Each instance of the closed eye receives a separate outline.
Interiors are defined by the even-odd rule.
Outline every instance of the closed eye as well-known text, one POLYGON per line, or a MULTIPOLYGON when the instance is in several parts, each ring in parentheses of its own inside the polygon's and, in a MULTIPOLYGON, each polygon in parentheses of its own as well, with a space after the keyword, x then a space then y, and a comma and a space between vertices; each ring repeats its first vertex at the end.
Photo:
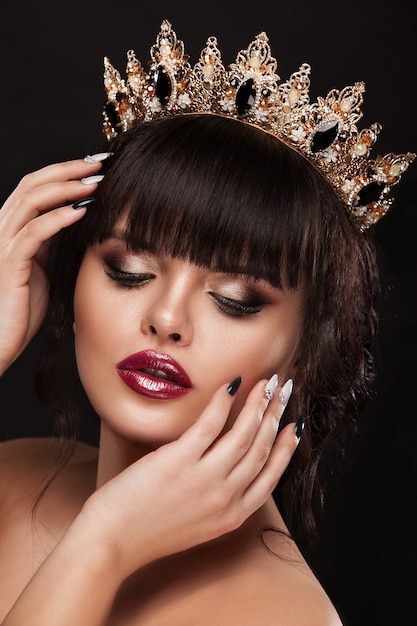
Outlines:
POLYGON ((263 308, 266 302, 258 301, 252 301, 238 300, 223 296, 218 294, 210 293, 216 302, 217 305, 221 310, 229 315, 242 317, 259 313, 263 308))
POLYGON ((113 266, 107 263, 104 268, 106 275, 112 280, 116 282, 121 286, 129 288, 139 287, 145 284, 154 278, 155 278, 155 275, 151 273, 136 273, 128 272, 119 268, 113 266))

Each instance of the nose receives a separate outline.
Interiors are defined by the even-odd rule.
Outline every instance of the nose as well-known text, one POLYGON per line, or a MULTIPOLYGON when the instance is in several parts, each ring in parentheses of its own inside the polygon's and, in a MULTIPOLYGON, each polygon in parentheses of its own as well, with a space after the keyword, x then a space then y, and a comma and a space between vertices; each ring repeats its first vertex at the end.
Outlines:
POLYGON ((190 317, 186 295, 177 293, 165 293, 158 296, 150 305, 141 320, 141 329, 144 334, 150 336, 160 344, 169 343, 171 342, 183 346, 188 345, 192 341, 193 333, 193 326, 190 317))

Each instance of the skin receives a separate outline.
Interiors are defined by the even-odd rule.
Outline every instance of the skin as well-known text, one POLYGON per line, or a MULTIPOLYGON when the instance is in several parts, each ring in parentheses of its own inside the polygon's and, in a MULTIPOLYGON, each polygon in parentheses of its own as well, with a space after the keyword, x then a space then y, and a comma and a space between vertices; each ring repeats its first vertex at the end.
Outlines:
MULTIPOLYGON (((31 516, 33 500, 56 454, 56 442, 33 440, 6 441, 0 449, 0 614, 3 626, 30 624, 34 626, 162 624, 260 623, 281 624, 340 624, 335 611, 291 539, 281 533, 272 533, 267 544, 280 556, 271 556, 259 540, 259 529, 264 526, 287 530, 269 494, 289 463, 297 443, 292 423, 276 434, 284 407, 277 392, 270 402, 264 392, 268 377, 278 369, 283 383, 294 369, 301 307, 301 293, 283 293, 270 286, 207 271, 178 260, 140 255, 128 256, 118 231, 115 238, 88 250, 80 270, 74 301, 77 361, 84 386, 103 421, 99 453, 84 444, 77 444, 73 459, 46 491, 34 520, 31 516), (123 384, 115 372, 115 364, 127 355, 149 347, 174 356, 192 377, 193 390, 183 398, 159 403, 139 396, 123 384), (125 289, 106 273, 109 255, 151 273, 153 278, 140 287, 125 289), (241 299, 248 291, 261 293, 265 305, 254 315, 235 318, 218 308, 218 296, 241 299), (236 398, 227 394, 227 384, 239 374, 245 378, 236 398)), ((24 178, 0 211, 0 371, 4 371, 22 352, 43 319, 48 300, 43 268, 49 237, 86 214, 63 205, 94 192, 94 184, 87 189, 79 179, 97 173, 101 165, 75 161, 48 167, 24 178)))

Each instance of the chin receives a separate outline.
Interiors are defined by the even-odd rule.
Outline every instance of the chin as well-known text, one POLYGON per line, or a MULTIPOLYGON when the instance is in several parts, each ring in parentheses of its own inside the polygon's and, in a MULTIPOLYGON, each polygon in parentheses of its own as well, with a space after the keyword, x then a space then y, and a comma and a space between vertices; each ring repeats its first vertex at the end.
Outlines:
POLYGON ((154 449, 177 439, 188 429, 201 412, 203 407, 199 409, 190 406, 191 402, 184 402, 185 399, 169 400, 154 400, 135 394, 131 397, 132 392, 128 392, 118 399, 113 398, 111 402, 103 402, 103 398, 94 398, 93 394, 89 395, 90 402, 100 418, 102 427, 109 432, 132 443, 154 449))

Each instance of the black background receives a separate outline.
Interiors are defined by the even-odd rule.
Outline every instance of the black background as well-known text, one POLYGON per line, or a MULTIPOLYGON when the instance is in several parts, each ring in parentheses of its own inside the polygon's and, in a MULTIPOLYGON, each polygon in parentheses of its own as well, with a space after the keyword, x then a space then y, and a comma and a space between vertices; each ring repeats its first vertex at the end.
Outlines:
MULTIPOLYGON (((417 151, 416 99, 417 59, 415 44, 417 25, 415 0, 398 0, 382 7, 379 2, 279 2, 168 2, 164 0, 156 3, 89 1, 64 4, 48 0, 34 4, 7 3, 0 10, 0 107, 2 162, 0 180, 0 201, 6 198, 23 174, 53 162, 84 156, 102 148, 101 113, 104 97, 102 86, 102 58, 106 54, 124 75, 125 52, 132 47, 145 65, 162 19, 169 19, 194 63, 208 36, 216 34, 225 64, 233 61, 238 50, 246 47, 260 31, 267 31, 281 77, 285 80, 303 61, 312 64, 312 97, 363 79, 366 85, 363 126, 378 120, 384 127, 376 146, 379 153, 417 151)), ((417 582, 416 515, 417 441, 416 292, 417 167, 414 163, 395 192, 396 202, 389 215, 376 226, 376 236, 381 248, 385 289, 380 301, 379 374, 372 401, 361 412, 362 432, 340 479, 335 477, 328 495, 320 543, 305 554, 348 626, 405 626, 417 624, 415 589, 417 582)), ((42 332, 0 381, 1 414, 0 439, 50 434, 51 423, 36 399, 30 381, 33 366, 40 351, 42 332)), ((88 441, 95 441, 96 426, 84 429, 81 436, 88 441)), ((69 350, 68 379, 78 393, 69 350)))

